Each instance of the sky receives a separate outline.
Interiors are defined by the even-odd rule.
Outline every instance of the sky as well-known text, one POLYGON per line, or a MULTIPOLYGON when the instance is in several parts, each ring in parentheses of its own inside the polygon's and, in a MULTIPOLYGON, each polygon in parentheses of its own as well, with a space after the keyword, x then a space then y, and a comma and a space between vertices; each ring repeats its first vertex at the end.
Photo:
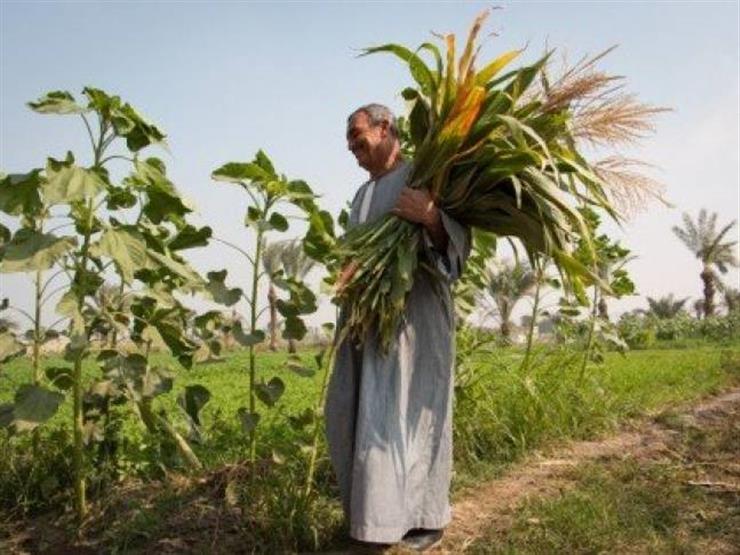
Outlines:
MULTIPOLYGON (((37 115, 24 105, 49 90, 68 90, 79 97, 87 84, 121 96, 167 132, 168 151, 153 148, 146 152, 164 158, 171 178, 198 209, 192 221, 212 227, 216 236, 247 247, 251 236, 242 223, 248 200, 237 187, 212 181, 209 173, 227 161, 250 161, 258 149, 264 149, 281 173, 306 180, 321 196, 322 205, 337 214, 367 177, 347 150, 344 136, 346 115, 359 105, 380 101, 402 115, 406 107, 399 93, 411 80, 403 66, 390 56, 356 57, 361 47, 393 42, 414 46, 433 38, 430 32, 465 34, 476 14, 494 4, 482 2, 11 2, 0 0, 0 171, 17 174, 44 165, 47 156, 62 157, 70 149, 83 161, 90 160, 86 133, 79 118, 37 115)), ((601 64, 602 69, 626 77, 626 87, 645 102, 673 110, 657 117, 655 133, 625 153, 653 164, 672 207, 651 203, 621 226, 607 223, 604 229, 638 256, 628 267, 640 294, 610 302, 614 314, 646 305, 645 296, 701 297, 700 263, 671 231, 685 211, 695 217, 701 207, 719 214, 720 224, 737 219, 740 208, 740 74, 739 3, 702 2, 500 2, 487 22, 488 33, 480 59, 491 59, 503 51, 526 46, 523 61, 535 59, 548 45, 573 60, 619 45, 601 64)), ((214 245, 190 253, 193 264, 202 272, 227 268, 232 284, 246 286, 249 276, 245 263, 226 247, 214 245)), ((0 294, 26 310, 31 306, 31 283, 25 276, 0 274, 0 294)), ((740 276, 735 269, 722 279, 738 288, 740 276)), ((331 318, 331 308, 324 302, 318 318, 331 318)))

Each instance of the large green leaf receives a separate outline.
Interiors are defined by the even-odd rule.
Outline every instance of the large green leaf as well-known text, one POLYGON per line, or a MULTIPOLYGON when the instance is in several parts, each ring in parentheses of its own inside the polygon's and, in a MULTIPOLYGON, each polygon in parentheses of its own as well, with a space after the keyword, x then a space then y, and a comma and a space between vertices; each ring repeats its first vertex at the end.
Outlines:
POLYGON ((13 414, 14 420, 13 422, 16 430, 21 431, 31 430, 49 419, 53 416, 64 399, 63 395, 57 392, 49 390, 40 386, 31 384, 23 384, 19 388, 15 396, 13 414))
POLYGON ((326 211, 315 211, 309 215, 309 227, 304 238, 304 250, 309 257, 325 264, 330 263, 334 254, 334 248, 336 244, 336 240, 334 230, 334 223, 331 214, 326 211))
POLYGON ((164 142, 165 135, 162 131, 136 111, 130 104, 121 102, 120 97, 111 95, 102 90, 90 87, 86 87, 82 92, 89 98, 89 108, 98 112, 105 120, 110 122, 118 136, 125 138, 128 148, 132 151, 136 152, 147 146, 164 142))
POLYGON ((255 392, 258 398, 269 407, 272 407, 279 399, 285 391, 285 383, 278 377, 273 377, 269 382, 256 384, 255 388, 255 392))
POLYGON ((188 224, 177 232, 177 234, 167 243, 167 247, 172 251, 188 249, 188 248, 208 246, 208 241, 212 235, 212 229, 206 225, 200 229, 188 224))
POLYGON ((231 306, 237 303, 240 299, 242 295, 241 289, 237 288, 230 289, 226 286, 225 281, 227 274, 227 270, 223 270, 218 272, 207 272, 208 281, 205 286, 205 290, 214 301, 227 306, 231 306))
POLYGON ((40 175, 41 169, 36 169, 27 174, 19 174, 5 175, 0 178, 0 211, 16 216, 23 214, 28 216, 38 213, 42 206, 40 191, 40 187, 43 181, 40 175))
POLYGON ((8 273, 19 272, 26 272, 49 269, 57 260, 76 245, 76 239, 69 237, 58 237, 50 233, 39 233, 23 227, 17 231, 11 240, 4 247, 4 254, 0 266, 0 272, 8 273))
POLYGON ((150 259, 160 266, 166 269, 183 280, 185 284, 193 287, 197 287, 203 284, 203 280, 187 263, 176 260, 172 257, 149 249, 147 252, 150 259))
POLYGON ((60 389, 66 390, 74 386, 73 369, 69 367, 49 367, 44 371, 51 384, 60 389))
POLYGON ((43 199, 48 205, 63 204, 70 204, 74 202, 83 201, 93 198, 106 188, 106 184, 99 174, 91 170, 74 165, 50 160, 47 166, 46 176, 47 180, 42 186, 43 199))
POLYGON ((214 180, 238 183, 254 181, 266 181, 272 178, 272 175, 256 163, 244 163, 232 162, 224 165, 214 171, 211 175, 214 180))
POLYGON ((171 351, 173 355, 177 357, 180 363, 187 367, 192 366, 192 355, 198 346, 188 337, 185 327, 184 315, 183 308, 177 307, 173 309, 156 309, 147 323, 156 329, 161 338, 171 351))
POLYGON ((108 256, 114 261, 124 282, 128 284, 132 283, 135 271, 152 266, 146 243, 141 233, 134 228, 118 228, 110 227, 103 233, 98 242, 91 247, 91 253, 95 256, 108 256))
POLYGON ((30 108, 38 113, 49 114, 79 114, 87 112, 88 109, 79 105, 75 102, 74 98, 68 91, 50 91, 36 101, 26 103, 30 108))
POLYGON ((237 322, 232 329, 232 334, 235 340, 241 345, 247 347, 259 344, 265 340, 265 336, 264 332, 260 330, 256 330, 252 333, 245 333, 242 327, 241 322, 237 322))
POLYGON ((284 322, 283 337, 286 339, 300 340, 304 338, 308 331, 306 326, 302 319, 296 316, 287 316, 284 322))

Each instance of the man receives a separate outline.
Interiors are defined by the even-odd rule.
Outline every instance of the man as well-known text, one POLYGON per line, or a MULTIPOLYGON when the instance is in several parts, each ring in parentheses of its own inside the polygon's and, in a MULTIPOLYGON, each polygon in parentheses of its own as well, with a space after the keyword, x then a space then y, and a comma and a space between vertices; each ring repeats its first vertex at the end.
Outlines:
MULTIPOLYGON (((352 203, 349 226, 378 219, 389 212, 423 227, 424 242, 419 254, 435 271, 419 269, 407 301, 405 316, 388 354, 382 355, 374 336, 368 336, 360 347, 347 340, 338 349, 325 408, 328 444, 352 538, 365 542, 389 544, 403 540, 408 547, 423 550, 438 542, 450 519, 449 492, 452 458, 452 404, 455 325, 450 283, 460 275, 470 247, 470 233, 435 206, 428 192, 404 187, 412 165, 401 157, 398 132, 393 114, 385 106, 370 104, 351 113, 347 125, 348 147, 362 167, 370 173, 370 180, 361 186, 352 203)), ((355 267, 350 263, 339 277, 339 288, 351 277, 355 267)), ((339 329, 345 317, 340 313, 339 329)))

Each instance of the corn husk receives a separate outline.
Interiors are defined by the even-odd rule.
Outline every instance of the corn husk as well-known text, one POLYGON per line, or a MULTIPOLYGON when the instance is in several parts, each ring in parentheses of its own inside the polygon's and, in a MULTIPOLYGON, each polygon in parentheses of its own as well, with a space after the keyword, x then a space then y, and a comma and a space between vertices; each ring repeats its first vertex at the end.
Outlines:
MULTIPOLYGON (((365 49, 363 54, 390 53, 406 62, 416 85, 401 92, 412 107, 407 119, 409 148, 414 154, 408 187, 428 188, 438 207, 463 225, 518 239, 531 259, 539 252, 551 257, 569 290, 583 300, 584 287, 599 279, 571 255, 579 237, 590 245, 590 231, 576 208, 585 204, 602 210, 619 221, 618 205, 610 195, 604 172, 591 165, 578 150, 579 141, 636 140, 646 128, 648 118, 658 111, 622 94, 613 78, 594 69, 598 57, 579 64, 551 84, 546 71, 552 51, 530 65, 503 72, 522 52, 509 50, 476 70, 476 40, 487 13, 477 17, 459 57, 452 33, 442 37, 445 54, 433 43, 423 43, 415 52, 394 43, 365 49), (422 59, 422 53, 429 54, 434 62, 431 68, 422 59), (620 110, 609 117, 616 104, 620 110)), ((347 325, 354 340, 362 342, 368 333, 377 333, 381 348, 388 350, 404 313, 405 303, 419 265, 420 227, 390 215, 372 223, 353 228, 340 240, 340 257, 353 261, 359 268, 338 297, 347 313, 347 325)))

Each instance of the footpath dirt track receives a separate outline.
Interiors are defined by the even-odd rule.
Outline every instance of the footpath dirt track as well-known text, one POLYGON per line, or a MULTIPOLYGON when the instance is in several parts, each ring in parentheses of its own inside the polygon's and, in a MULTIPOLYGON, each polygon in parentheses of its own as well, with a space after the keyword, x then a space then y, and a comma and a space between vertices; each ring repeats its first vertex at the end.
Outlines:
MULTIPOLYGON (((671 451, 671 438, 676 432, 662 425, 655 418, 648 418, 633 423, 622 431, 599 440, 574 442, 530 457, 500 478, 486 483, 466 495, 453 506, 453 521, 447 529, 442 544, 429 553, 462 553, 489 528, 507 529, 511 525, 514 508, 530 497, 545 497, 556 494, 572 486, 572 482, 565 477, 566 471, 577 465, 598 460, 630 457, 651 459, 671 451)), ((740 414, 740 388, 735 388, 679 412, 685 418, 691 419, 701 424, 701 420, 716 419, 727 421, 740 414)), ((409 553, 406 549, 394 548, 386 553, 395 554, 409 553)), ((740 483, 729 485, 740 492, 740 483)))

